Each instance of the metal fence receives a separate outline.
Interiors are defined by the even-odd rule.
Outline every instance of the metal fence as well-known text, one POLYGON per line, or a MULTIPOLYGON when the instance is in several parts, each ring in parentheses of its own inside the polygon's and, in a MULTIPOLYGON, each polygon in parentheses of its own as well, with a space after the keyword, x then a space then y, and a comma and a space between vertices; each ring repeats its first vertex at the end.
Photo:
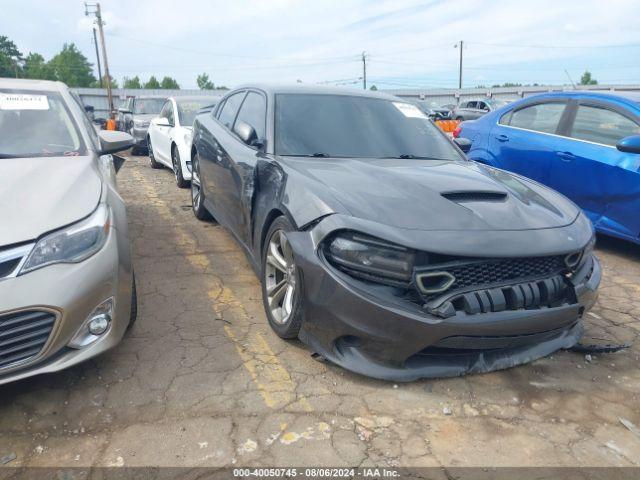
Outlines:
MULTIPOLYGON (((192 96, 190 95, 219 97, 228 91, 223 89, 209 90, 187 89, 174 90, 168 89, 112 89, 114 108, 121 106, 128 97, 135 96, 162 96, 166 97, 175 96, 192 96)), ((92 88, 72 88, 81 98, 84 104, 94 106, 95 118, 106 118, 108 113, 108 95, 106 89, 92 88)))
POLYGON ((504 100, 513 101, 525 97, 537 94, 551 92, 581 90, 609 92, 627 92, 631 91, 636 92, 640 92, 640 85, 597 85, 581 86, 561 85, 559 86, 542 86, 494 88, 452 89, 402 89, 384 90, 385 93, 389 93, 397 96, 409 99, 433 100, 440 105, 452 104, 456 104, 461 101, 479 98, 494 98, 504 100))
MULTIPOLYGON (((531 95, 548 92, 578 90, 601 91, 611 92, 618 91, 631 91, 640 92, 640 85, 600 85, 582 86, 561 85, 557 86, 542 86, 495 88, 451 89, 401 89, 383 90, 384 92, 409 99, 435 100, 439 105, 454 104, 469 99, 487 97, 512 101, 531 95)), ((150 89, 113 89, 114 108, 118 108, 127 97, 143 95, 178 96, 201 95, 219 97, 225 94, 228 90, 199 90, 195 89, 185 90, 150 89)), ((73 90, 79 94, 85 105, 93 105, 96 118, 107 117, 108 108, 107 89, 75 88, 73 90)))

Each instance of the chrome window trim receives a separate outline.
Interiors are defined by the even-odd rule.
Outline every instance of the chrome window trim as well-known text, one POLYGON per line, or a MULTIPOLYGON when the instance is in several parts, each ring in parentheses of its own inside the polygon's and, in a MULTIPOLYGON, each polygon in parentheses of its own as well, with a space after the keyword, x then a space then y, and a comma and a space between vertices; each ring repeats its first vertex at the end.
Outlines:
POLYGON ((9 274, 2 277, 0 277, 0 281, 10 278, 13 278, 17 276, 26 260, 29 254, 35 245, 36 242, 5 250, 0 251, 0 264, 17 258, 22 257, 21 261, 17 265, 9 274))
POLYGON ((47 340, 38 354, 26 359, 15 362, 11 364, 0 367, 0 375, 4 375, 5 373, 26 367, 39 361, 49 353, 48 351, 56 336, 61 323, 61 319, 63 315, 61 311, 54 308, 41 306, 30 306, 11 310, 0 312, 0 316, 8 315, 25 311, 39 311, 49 313, 55 316, 54 324, 47 340))
POLYGON ((617 150, 615 146, 608 145, 575 138, 562 135, 555 134, 517 127, 509 125, 501 124, 497 122, 496 125, 505 128, 529 132, 560 138, 578 142, 596 145, 613 149, 617 150))

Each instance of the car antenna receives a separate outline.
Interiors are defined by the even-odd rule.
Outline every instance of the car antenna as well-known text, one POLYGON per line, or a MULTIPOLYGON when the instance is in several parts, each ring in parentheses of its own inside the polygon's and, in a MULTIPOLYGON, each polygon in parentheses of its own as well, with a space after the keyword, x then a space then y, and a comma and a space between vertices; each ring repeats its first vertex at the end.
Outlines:
POLYGON ((573 87, 574 91, 577 88, 575 83, 571 77, 567 69, 564 69, 564 71, 573 87))

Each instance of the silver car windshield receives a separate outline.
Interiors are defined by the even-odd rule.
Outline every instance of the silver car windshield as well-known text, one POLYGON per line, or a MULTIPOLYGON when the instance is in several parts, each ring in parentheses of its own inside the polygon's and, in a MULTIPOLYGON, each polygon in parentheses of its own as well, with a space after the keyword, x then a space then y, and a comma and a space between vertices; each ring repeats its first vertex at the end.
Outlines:
POLYGON ((0 158, 26 157, 66 156, 86 155, 86 150, 77 126, 59 93, 52 92, 0 89, 0 158))

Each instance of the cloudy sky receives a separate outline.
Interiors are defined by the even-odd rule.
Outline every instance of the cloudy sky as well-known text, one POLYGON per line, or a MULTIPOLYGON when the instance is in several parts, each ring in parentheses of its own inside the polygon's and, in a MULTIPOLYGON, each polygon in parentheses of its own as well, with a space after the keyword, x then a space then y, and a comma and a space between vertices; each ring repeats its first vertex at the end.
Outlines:
MULTIPOLYGON (((363 51, 367 52, 367 81, 383 88, 457 87, 459 50, 453 45, 464 39, 464 87, 507 82, 568 84, 567 72, 576 82, 586 68, 602 83, 640 83, 640 29, 637 24, 640 12, 639 0, 509 0, 439 0, 425 1, 403 0, 229 0, 102 0, 102 5, 111 74, 118 79, 139 74, 144 81, 150 75, 175 77, 183 88, 196 88, 196 74, 206 72, 216 84, 231 86, 252 81, 361 85, 363 51)), ((83 2, 76 0, 1 0, 0 33, 9 36, 25 54, 33 50, 49 58, 66 42, 74 42, 91 61, 95 61, 90 19, 85 17, 83 2)))

